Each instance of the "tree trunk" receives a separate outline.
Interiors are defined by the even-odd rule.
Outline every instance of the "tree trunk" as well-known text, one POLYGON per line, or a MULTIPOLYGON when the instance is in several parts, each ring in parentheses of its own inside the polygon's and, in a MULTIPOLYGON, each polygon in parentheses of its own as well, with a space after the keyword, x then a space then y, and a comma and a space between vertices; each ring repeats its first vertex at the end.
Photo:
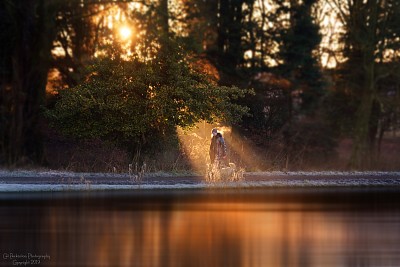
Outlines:
POLYGON ((219 5, 219 19, 218 32, 217 43, 219 60, 221 64, 228 67, 230 71, 234 71, 239 64, 243 61, 242 36, 243 20, 243 0, 220 0, 219 5))
MULTIPOLYGON (((372 114, 377 88, 375 83, 376 69, 375 57, 376 47, 378 43, 377 37, 379 12, 378 9, 378 3, 372 1, 367 3, 368 9, 368 16, 365 18, 364 16, 354 17, 358 19, 354 24, 359 26, 358 31, 353 40, 356 41, 362 55, 363 77, 363 86, 361 89, 361 101, 357 111, 354 133, 352 154, 350 161, 350 166, 353 168, 357 168, 366 169, 371 167, 372 161, 375 152, 371 146, 375 140, 375 134, 371 137, 371 130, 373 125, 372 114)), ((361 0, 356 3, 363 6, 364 5, 361 0)), ((385 28, 378 28, 382 31, 385 28)))
POLYGON ((227 35, 228 35, 227 31, 229 24, 229 0, 220 0, 219 3, 219 8, 218 13, 219 11, 218 30, 217 45, 218 49, 218 53, 220 56, 224 55, 226 51, 227 41, 227 35))
MULTIPOLYGON (((250 46, 252 54, 250 62, 251 64, 251 70, 255 71, 256 61, 256 48, 257 44, 256 43, 256 39, 254 31, 254 25, 253 27, 249 29, 250 39, 250 46)), ((249 6, 249 21, 248 19, 249 24, 255 24, 255 22, 253 20, 254 6, 254 2, 252 2, 248 4, 249 6)))
POLYGON ((265 51, 267 46, 265 43, 266 38, 265 37, 265 28, 267 28, 267 14, 265 1, 260 1, 261 9, 262 10, 261 15, 261 20, 260 35, 260 55, 259 64, 261 68, 265 67, 265 56, 266 52, 265 51))
POLYGON ((50 6, 49 1, 41 0, 34 1, 17 1, 12 4, 6 3, 8 12, 6 20, 12 21, 13 28, 9 32, 14 40, 9 47, 10 67, 11 71, 7 75, 2 77, 1 114, 1 142, 2 146, 1 155, 3 163, 10 166, 30 162, 39 163, 43 162, 43 147, 41 131, 39 124, 41 106, 44 102, 45 92, 55 26, 55 12, 50 6))
POLYGON ((371 160, 373 156, 373 150, 371 146, 370 125, 373 105, 375 97, 374 69, 374 63, 372 62, 369 66, 365 68, 365 84, 360 104, 357 111, 356 118, 356 122, 354 130, 353 144, 352 153, 350 161, 350 166, 353 168, 359 168, 363 169, 371 167, 371 160))
POLYGON ((357 117, 356 124, 354 130, 353 145, 350 163, 351 168, 359 168, 363 169, 369 167, 371 162, 371 154, 372 150, 370 146, 369 125, 373 100, 373 95, 369 92, 365 92, 362 98, 361 103, 358 109, 357 113, 357 117))
POLYGON ((164 36, 167 37, 169 34, 169 13, 168 0, 160 0, 160 7, 159 5, 160 11, 159 10, 160 21, 161 31, 164 36))

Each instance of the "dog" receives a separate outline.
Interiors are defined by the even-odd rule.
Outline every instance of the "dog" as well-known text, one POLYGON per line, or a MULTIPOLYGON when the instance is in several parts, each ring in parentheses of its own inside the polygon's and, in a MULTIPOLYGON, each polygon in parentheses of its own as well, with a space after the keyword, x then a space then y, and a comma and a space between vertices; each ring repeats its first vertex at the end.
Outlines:
POLYGON ((220 169, 220 173, 221 179, 231 179, 234 175, 236 171, 236 165, 233 163, 229 163, 229 167, 223 167, 220 169))

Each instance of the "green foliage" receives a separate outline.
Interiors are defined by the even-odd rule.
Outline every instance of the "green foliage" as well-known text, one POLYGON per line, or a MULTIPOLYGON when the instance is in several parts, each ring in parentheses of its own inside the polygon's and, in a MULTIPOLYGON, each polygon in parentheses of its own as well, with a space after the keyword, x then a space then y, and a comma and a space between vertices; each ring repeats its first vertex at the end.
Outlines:
POLYGON ((201 120, 212 122, 218 120, 229 122, 236 122, 247 112, 247 108, 232 102, 244 96, 247 91, 234 87, 218 86, 205 75, 195 70, 192 62, 188 61, 179 47, 171 42, 158 52, 157 57, 153 60, 147 61, 134 57, 128 60, 124 60, 116 55, 110 58, 101 58, 88 68, 88 77, 85 82, 73 88, 60 92, 60 97, 53 110, 47 110, 47 114, 54 126, 66 134, 79 138, 100 138, 104 140, 109 140, 128 147, 131 152, 139 148, 149 148, 156 144, 155 140, 167 138, 174 133, 176 126, 187 128, 192 127, 201 120))

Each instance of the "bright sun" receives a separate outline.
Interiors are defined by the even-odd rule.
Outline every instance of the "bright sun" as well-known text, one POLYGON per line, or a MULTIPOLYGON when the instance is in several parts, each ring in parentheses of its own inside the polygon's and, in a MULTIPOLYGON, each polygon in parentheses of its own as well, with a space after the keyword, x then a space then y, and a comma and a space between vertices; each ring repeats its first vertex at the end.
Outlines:
POLYGON ((119 30, 119 33, 122 39, 125 40, 129 38, 131 36, 132 32, 130 28, 126 26, 122 26, 119 30))

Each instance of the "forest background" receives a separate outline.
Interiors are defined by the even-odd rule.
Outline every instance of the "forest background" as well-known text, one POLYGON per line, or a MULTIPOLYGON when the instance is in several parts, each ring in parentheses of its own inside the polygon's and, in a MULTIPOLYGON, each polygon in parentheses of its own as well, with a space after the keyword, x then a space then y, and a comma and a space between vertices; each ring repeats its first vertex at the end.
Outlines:
POLYGON ((201 169, 206 165, 211 128, 217 127, 223 132, 229 147, 229 159, 248 170, 398 170, 400 166, 400 139, 398 135, 400 104, 400 2, 396 0, 142 0, 135 1, 79 0, 63 1, 59 0, 2 0, 0 7, 0 164, 7 168, 40 166, 77 171, 127 171, 129 165, 153 171, 201 169))

